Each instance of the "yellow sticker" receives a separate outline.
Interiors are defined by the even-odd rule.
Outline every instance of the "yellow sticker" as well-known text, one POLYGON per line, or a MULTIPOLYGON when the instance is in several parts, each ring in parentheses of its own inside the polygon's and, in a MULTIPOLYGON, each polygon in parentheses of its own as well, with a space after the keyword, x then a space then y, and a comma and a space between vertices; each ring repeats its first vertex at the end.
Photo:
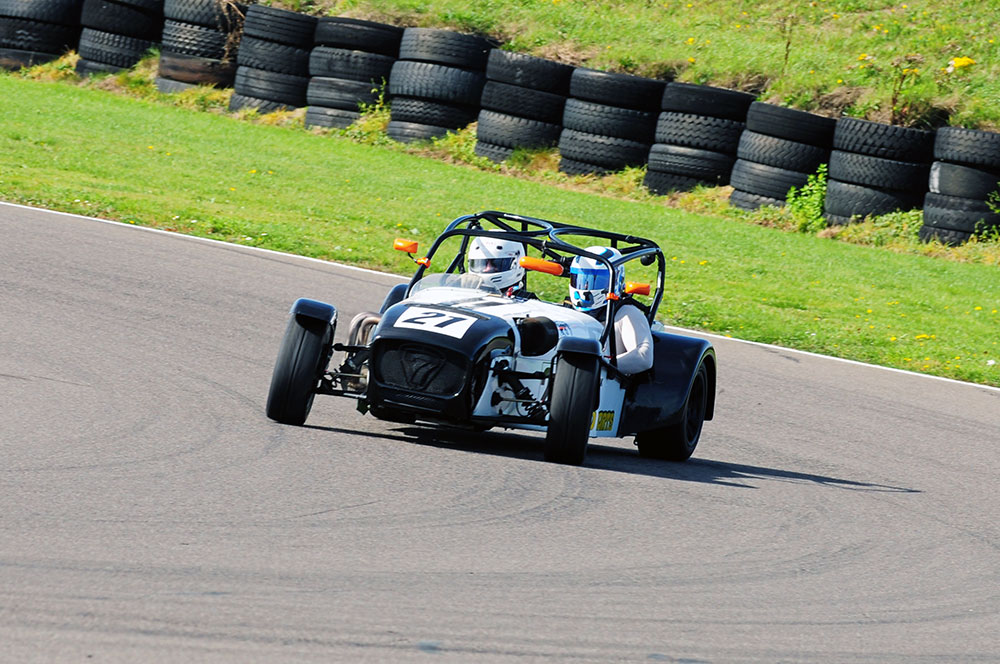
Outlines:
POLYGON ((613 427, 615 415, 615 411, 595 411, 592 416, 591 429, 595 429, 598 431, 611 431, 613 427))

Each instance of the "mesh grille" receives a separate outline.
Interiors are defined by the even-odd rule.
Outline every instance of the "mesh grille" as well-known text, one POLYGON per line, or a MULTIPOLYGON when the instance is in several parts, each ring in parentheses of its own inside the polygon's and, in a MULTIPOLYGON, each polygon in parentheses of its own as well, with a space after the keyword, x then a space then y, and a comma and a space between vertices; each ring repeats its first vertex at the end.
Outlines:
POLYGON ((376 368, 376 380, 389 387, 438 396, 456 395, 464 386, 467 366, 467 362, 459 355, 430 346, 418 344, 406 343, 384 347, 378 357, 376 368))

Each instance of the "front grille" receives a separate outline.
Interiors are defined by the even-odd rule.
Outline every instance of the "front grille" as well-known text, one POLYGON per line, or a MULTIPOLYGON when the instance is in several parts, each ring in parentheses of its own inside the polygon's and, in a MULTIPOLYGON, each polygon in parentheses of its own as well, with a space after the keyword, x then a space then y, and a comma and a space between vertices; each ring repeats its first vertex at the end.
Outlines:
POLYGON ((468 363, 461 355, 431 346, 421 344, 407 343, 397 344, 387 343, 378 350, 375 365, 375 375, 378 382, 388 387, 419 393, 438 396, 450 396, 459 393, 464 386, 468 363))

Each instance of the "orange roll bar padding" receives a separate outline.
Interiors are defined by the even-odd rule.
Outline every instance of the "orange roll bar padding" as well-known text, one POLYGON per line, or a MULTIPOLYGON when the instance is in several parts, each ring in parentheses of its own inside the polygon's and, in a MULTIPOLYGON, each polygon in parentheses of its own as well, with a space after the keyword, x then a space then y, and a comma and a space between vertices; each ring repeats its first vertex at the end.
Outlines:
POLYGON ((526 269, 537 271, 558 276, 562 276, 563 272, 563 266, 559 263, 538 258, 526 256, 520 259, 519 264, 526 269))

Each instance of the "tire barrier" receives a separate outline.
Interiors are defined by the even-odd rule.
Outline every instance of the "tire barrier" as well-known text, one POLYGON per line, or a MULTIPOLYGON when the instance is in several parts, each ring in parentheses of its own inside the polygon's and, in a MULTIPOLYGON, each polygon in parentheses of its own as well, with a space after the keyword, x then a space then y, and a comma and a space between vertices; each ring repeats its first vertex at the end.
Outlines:
POLYGON ((246 107, 255 108, 260 112, 269 112, 286 108, 298 108, 307 105, 307 90, 309 83, 309 58, 318 21, 315 17, 287 10, 260 5, 249 5, 243 25, 243 34, 237 53, 233 95, 228 106, 231 111, 246 107))
POLYGON ((485 70, 492 43, 480 36, 430 28, 406 28, 400 41, 399 58, 392 66, 389 79, 390 117, 387 133, 394 141, 407 142, 436 138, 463 127, 476 118, 486 78, 485 70))
POLYGON ((666 85, 661 102, 654 138, 655 142, 649 151, 647 173, 643 182, 651 193, 662 195, 674 191, 689 190, 700 184, 715 185, 728 184, 750 104, 755 100, 752 94, 706 86, 672 82, 666 85))
POLYGON ((223 0, 164 0, 164 22, 161 40, 162 48, 156 85, 160 92, 177 92, 195 85, 208 85, 219 88, 233 87, 236 67, 235 58, 243 28, 243 18, 247 6, 223 0))
POLYGON ((308 66, 311 78, 307 92, 308 108, 305 121, 307 126, 342 128, 349 126, 360 117, 360 105, 376 103, 379 89, 389 80, 393 64, 397 61, 400 43, 404 30, 398 26, 347 18, 329 17, 319 19, 308 66))
POLYGON ((608 72, 585 68, 575 68, 570 77, 569 96, 566 101, 558 146, 561 157, 559 170, 568 174, 602 174, 645 164, 654 138, 658 112, 667 82, 626 74, 608 72))
POLYGON ((83 0, 0 0, 0 68, 10 70, 33 66, 59 58, 65 51, 77 48, 80 34, 80 19, 83 0))
POLYGON ((1000 215, 991 208, 991 194, 1000 192, 1000 134, 953 127, 937 129, 934 140, 933 155, 935 160, 931 166, 928 182, 929 191, 924 202, 923 224, 918 236, 925 241, 935 239, 947 245, 961 244, 975 235, 983 235, 1000 229, 1000 215))
POLYGON ((100 73, 117 72, 132 67, 152 48, 160 43, 164 23, 163 0, 84 0, 80 21, 83 28, 80 36, 78 50, 80 57, 76 67, 77 74, 84 76, 100 73))
POLYGON ((746 118, 746 126, 740 138, 737 150, 737 159, 731 172, 730 184, 735 188, 729 202, 738 208, 752 210, 766 204, 784 206, 789 188, 804 186, 820 164, 829 161, 836 120, 806 112, 756 101, 749 105, 746 118))
POLYGON ((542 148, 557 145, 562 129, 562 120, 573 67, 546 59, 493 48, 489 54, 486 67, 486 81, 480 101, 481 110, 478 116, 476 154, 497 162, 507 159, 516 148, 542 148))

